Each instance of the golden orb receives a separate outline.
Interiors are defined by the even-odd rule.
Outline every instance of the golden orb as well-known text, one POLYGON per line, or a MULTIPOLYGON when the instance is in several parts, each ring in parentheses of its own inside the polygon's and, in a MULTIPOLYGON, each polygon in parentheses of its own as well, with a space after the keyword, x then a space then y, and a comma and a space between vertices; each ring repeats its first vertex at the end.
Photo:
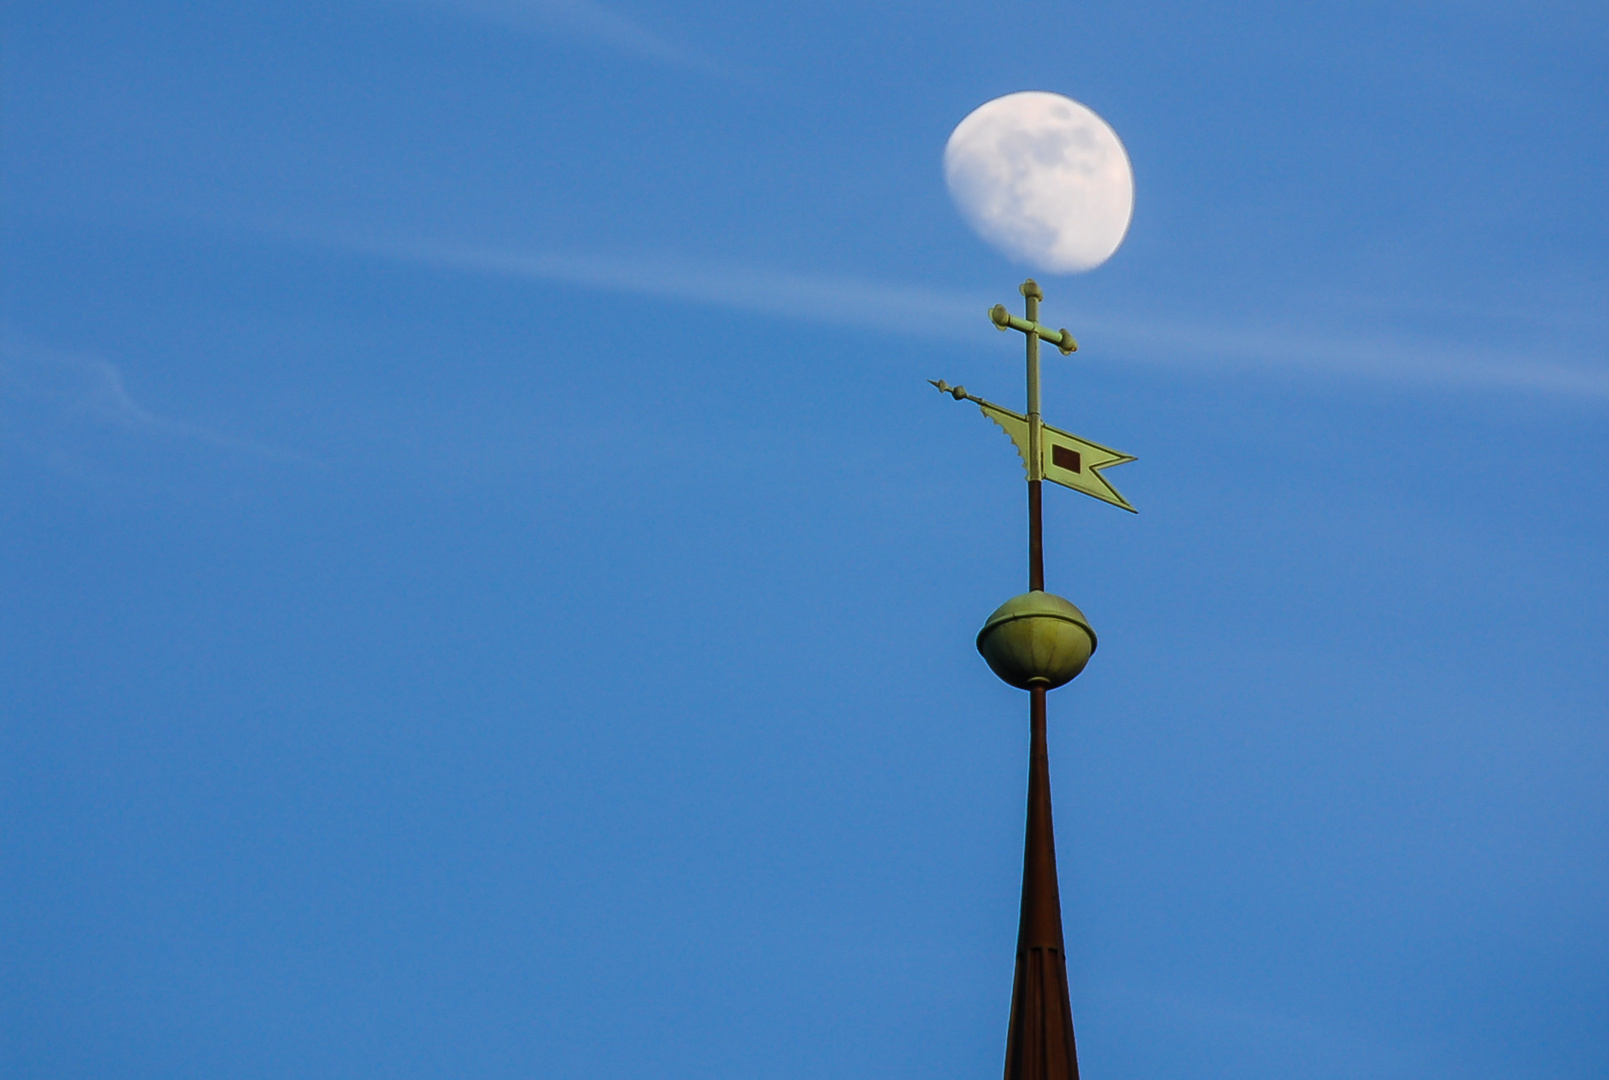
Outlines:
POLYGON ((1082 612, 1073 604, 1059 596, 1036 590, 1010 599, 990 616, 977 636, 977 648, 995 674, 1009 685, 1026 690, 1039 686, 1050 690, 1068 683, 1082 671, 1096 647, 1097 638, 1082 612))

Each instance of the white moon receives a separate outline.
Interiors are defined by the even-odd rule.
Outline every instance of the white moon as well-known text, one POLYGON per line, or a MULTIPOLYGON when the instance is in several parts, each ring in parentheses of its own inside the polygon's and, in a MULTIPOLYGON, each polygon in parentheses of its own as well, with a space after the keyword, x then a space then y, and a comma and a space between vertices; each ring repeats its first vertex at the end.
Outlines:
POLYGON ((1123 242, 1133 213, 1133 179, 1129 159, 1115 132, 1100 116, 1079 102, 1054 93, 1025 90, 992 100, 975 109, 953 130, 944 152, 946 181, 959 210, 978 234, 1010 257, 1039 269, 1054 272, 1085 271, 1104 263, 1123 242))

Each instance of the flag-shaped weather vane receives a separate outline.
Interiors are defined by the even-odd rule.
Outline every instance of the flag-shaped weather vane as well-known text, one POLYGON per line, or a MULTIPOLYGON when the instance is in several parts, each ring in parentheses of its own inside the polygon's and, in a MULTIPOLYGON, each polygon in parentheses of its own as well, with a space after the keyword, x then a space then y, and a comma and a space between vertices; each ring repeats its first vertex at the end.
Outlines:
POLYGON ((1134 512, 1133 508, 1100 473, 1104 468, 1137 460, 1133 457, 1045 424, 1040 417, 1039 400, 1038 341, 1044 340, 1069 356, 1078 346, 1067 329, 1051 330, 1037 322, 1037 305, 1043 294, 1031 278, 1020 289, 1026 301, 1027 318, 1012 316, 1003 305, 995 305, 988 315, 999 330, 1017 329, 1028 337, 1027 413, 1026 417, 968 393, 961 386, 951 386, 943 380, 929 380, 932 385, 957 399, 975 402, 984 415, 1001 427, 1016 445, 1031 484, 1047 479, 1134 512))
POLYGON ((977 638, 977 648, 992 669, 1004 682, 1030 692, 1030 766, 1022 900, 1005 1073, 1006 1080, 1076 1080, 1078 1072, 1062 929, 1052 823, 1046 724, 1046 692, 1069 682, 1082 671, 1096 647, 1096 636, 1082 612, 1069 601, 1044 591, 1042 481, 1047 479, 1131 511, 1135 509, 1100 475, 1104 469, 1136 459, 1043 423, 1040 413, 1039 343, 1042 339, 1069 356, 1078 346, 1067 329, 1051 329, 1037 321, 1041 289, 1031 278, 1020 287, 1027 317, 1014 316, 998 304, 988 314, 999 330, 1019 330, 1026 338, 1027 370, 1026 415, 1016 413, 940 380, 932 382, 940 391, 974 403, 1011 438, 1024 462, 1028 484, 1029 591, 1006 602, 989 617, 977 638))

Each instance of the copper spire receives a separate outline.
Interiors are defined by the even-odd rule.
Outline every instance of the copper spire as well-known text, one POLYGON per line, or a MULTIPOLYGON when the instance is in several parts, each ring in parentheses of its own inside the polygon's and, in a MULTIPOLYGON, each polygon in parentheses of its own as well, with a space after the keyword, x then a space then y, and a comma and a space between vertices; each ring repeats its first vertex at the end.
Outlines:
POLYGON ((1065 959, 1053 833, 1046 728, 1045 688, 1033 687, 1031 693, 1031 745, 1022 898, 1013 993, 1006 1054, 1005 1080, 1077 1080, 1078 1070, 1065 959))

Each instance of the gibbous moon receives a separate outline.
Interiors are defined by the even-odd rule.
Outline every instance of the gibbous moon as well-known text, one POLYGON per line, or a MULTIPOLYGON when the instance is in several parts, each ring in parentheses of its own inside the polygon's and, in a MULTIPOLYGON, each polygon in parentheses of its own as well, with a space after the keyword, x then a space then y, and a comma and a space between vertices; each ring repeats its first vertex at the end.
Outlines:
POLYGON ((1090 270, 1109 259, 1124 239, 1133 213, 1133 176, 1127 154, 1113 129, 1097 114, 1079 102, 1054 93, 1025 90, 985 102, 960 122, 947 141, 943 160, 948 187, 963 216, 978 234, 1011 258, 1051 273, 1090 270))

